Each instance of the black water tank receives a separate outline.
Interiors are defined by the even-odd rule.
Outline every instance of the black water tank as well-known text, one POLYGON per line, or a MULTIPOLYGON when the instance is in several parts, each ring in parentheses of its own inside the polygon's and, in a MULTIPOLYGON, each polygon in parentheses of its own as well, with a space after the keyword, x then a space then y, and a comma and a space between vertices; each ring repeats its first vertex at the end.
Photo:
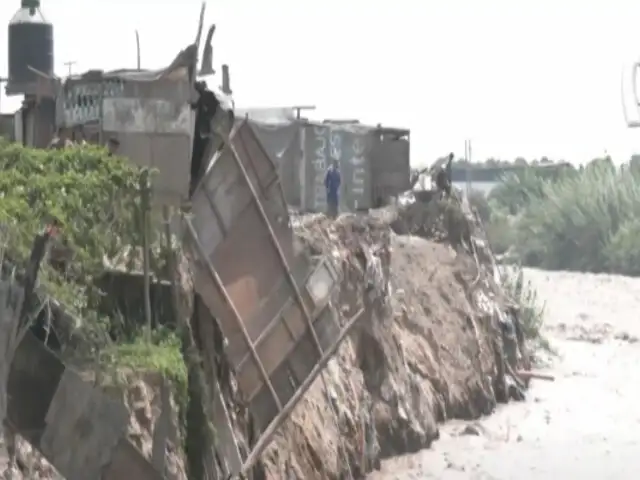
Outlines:
POLYGON ((16 86, 30 83, 36 81, 36 74, 30 70, 28 66, 47 74, 53 74, 53 27, 45 18, 40 10, 40 0, 22 0, 20 9, 10 21, 8 37, 9 55, 9 66, 8 70, 9 84, 16 86))

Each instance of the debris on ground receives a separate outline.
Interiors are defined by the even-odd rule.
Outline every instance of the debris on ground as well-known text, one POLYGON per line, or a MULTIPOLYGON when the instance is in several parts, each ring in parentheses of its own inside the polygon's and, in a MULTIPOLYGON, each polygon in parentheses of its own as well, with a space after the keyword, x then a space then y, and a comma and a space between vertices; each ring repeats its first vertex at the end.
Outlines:
POLYGON ((262 467, 266 478, 328 479, 357 478, 379 467, 381 459, 426 448, 439 436, 438 423, 451 418, 472 419, 491 412, 498 402, 524 399, 527 383, 515 373, 528 368, 518 331, 517 307, 500 288, 499 274, 481 226, 468 206, 454 197, 445 199, 420 192, 412 202, 404 202, 365 214, 345 214, 332 221, 322 214, 298 215, 292 220, 300 245, 316 255, 327 254, 341 264, 344 275, 335 307, 344 319, 363 302, 366 313, 321 377, 315 383, 262 457, 262 467))

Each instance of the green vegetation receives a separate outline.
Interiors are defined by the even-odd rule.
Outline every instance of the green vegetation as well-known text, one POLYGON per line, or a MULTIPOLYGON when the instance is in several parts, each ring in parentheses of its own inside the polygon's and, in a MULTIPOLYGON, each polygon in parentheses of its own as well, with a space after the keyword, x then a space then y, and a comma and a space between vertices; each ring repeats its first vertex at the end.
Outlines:
POLYGON ((509 174, 501 185, 492 191, 488 200, 491 211, 487 229, 492 244, 498 253, 508 252, 511 259, 525 265, 549 269, 615 273, 640 276, 640 166, 635 160, 616 167, 609 157, 595 160, 580 169, 567 169, 554 178, 545 178, 532 168, 509 174))
POLYGON ((523 269, 519 267, 504 269, 501 277, 503 291, 520 307, 519 318, 525 339, 535 347, 551 352, 552 349, 547 339, 543 334, 542 329, 544 322, 544 307, 531 283, 525 280, 523 269))
POLYGON ((549 349, 546 340, 540 335, 543 317, 535 292, 524 280, 521 265, 556 270, 614 273, 635 276, 640 275, 640 157, 635 156, 628 162, 616 166, 609 157, 596 159, 582 167, 557 169, 552 176, 549 171, 525 166, 521 169, 510 171, 486 199, 471 195, 470 200, 483 217, 489 239, 495 253, 502 256, 502 263, 514 263, 503 281, 505 290, 523 307, 522 318, 526 335, 542 348, 549 349))
MULTIPOLYGON (((78 348, 65 350, 65 359, 80 360, 84 366, 88 360, 99 361, 101 368, 126 366, 141 370, 161 371, 174 380, 181 390, 186 391, 186 371, 176 334, 167 329, 158 330, 148 339, 143 339, 141 325, 128 319, 127 312, 103 310, 101 300, 104 295, 95 282, 104 273, 104 258, 113 258, 127 246, 142 245, 141 182, 149 173, 135 167, 125 159, 108 157, 102 148, 83 147, 60 150, 35 150, 0 140, 0 221, 6 234, 6 259, 20 269, 29 255, 34 237, 54 217, 61 223, 61 235, 52 246, 50 264, 44 265, 40 280, 40 295, 46 297, 52 297, 63 305, 64 310, 82 321, 73 332, 78 348)), ((154 275, 160 276, 161 259, 156 258, 154 275)))
POLYGON ((113 343, 101 351, 99 355, 101 365, 110 369, 128 368, 135 372, 144 371, 157 371, 171 381, 175 387, 176 398, 180 406, 186 406, 187 398, 187 369, 181 353, 181 341, 174 332, 166 332, 161 329, 152 335, 152 341, 148 342, 142 335, 137 336, 133 341, 125 343, 113 343))

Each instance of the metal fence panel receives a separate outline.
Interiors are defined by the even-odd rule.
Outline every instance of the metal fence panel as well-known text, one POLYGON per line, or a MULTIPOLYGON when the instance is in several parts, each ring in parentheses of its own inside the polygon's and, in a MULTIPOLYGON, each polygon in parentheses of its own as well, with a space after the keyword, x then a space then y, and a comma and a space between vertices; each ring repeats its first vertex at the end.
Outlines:
POLYGON ((372 193, 373 201, 376 204, 383 202, 390 196, 395 196, 409 189, 410 187, 410 146, 409 139, 405 137, 399 138, 392 135, 381 135, 376 137, 373 143, 372 154, 373 189, 372 193))
POLYGON ((300 206, 300 178, 299 174, 300 162, 300 123, 291 123, 271 124, 249 120, 251 125, 267 153, 277 167, 286 203, 292 206, 300 206))
POLYGON ((295 243, 276 168, 248 121, 244 121, 235 127, 224 147, 212 160, 211 166, 192 196, 192 216, 184 219, 189 238, 187 243, 193 254, 194 287, 211 313, 211 321, 217 321, 227 341, 226 352, 236 374, 239 389, 248 402, 258 433, 243 466, 244 471, 255 463, 279 426, 288 416, 334 354, 339 344, 361 313, 341 325, 330 303, 331 294, 340 281, 339 267, 328 257, 312 258, 295 243))
POLYGON ((313 260, 294 247, 293 235, 276 168, 248 121, 236 126, 227 146, 214 158, 211 168, 192 196, 191 247, 198 258, 194 266, 196 276, 195 287, 221 328, 228 341, 227 354, 237 373, 239 388, 250 403, 252 412, 261 427, 266 428, 298 391, 326 350, 335 343, 341 331, 331 315, 326 314, 329 294, 338 280, 338 274, 329 262, 313 260), (313 336, 318 338, 320 345, 314 344, 313 336), (313 333, 308 324, 313 323, 313 333), (302 343, 308 346, 300 350, 302 343))
POLYGON ((303 159, 304 171, 301 176, 303 180, 303 209, 307 211, 324 211, 326 207, 326 191, 324 185, 325 172, 333 160, 337 160, 340 168, 342 181, 341 190, 340 209, 350 211, 371 208, 372 176, 370 156, 372 139, 371 134, 371 128, 355 124, 344 125, 308 123, 304 128, 304 155, 303 159))

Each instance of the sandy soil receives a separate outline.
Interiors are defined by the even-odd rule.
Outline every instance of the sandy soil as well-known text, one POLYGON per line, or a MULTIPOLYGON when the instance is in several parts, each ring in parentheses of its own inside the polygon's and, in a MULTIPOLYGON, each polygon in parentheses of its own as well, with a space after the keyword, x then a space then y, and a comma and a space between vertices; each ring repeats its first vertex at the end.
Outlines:
POLYGON ((384 462, 382 471, 369 476, 370 480, 446 479, 539 479, 557 476, 561 478, 607 478, 621 480, 636 478, 640 462, 640 405, 637 400, 640 389, 640 343, 636 342, 640 334, 640 280, 616 276, 528 270, 527 276, 546 303, 547 321, 545 332, 558 354, 547 369, 556 375, 556 382, 534 381, 526 402, 502 407, 492 416, 471 423, 453 422, 441 427, 441 439, 433 444, 432 449, 384 462))
POLYGON ((294 478, 308 480, 334 480, 355 477, 375 467, 380 458, 388 458, 401 452, 418 452, 438 437, 438 424, 445 418, 477 418, 493 409, 496 402, 494 385, 498 386, 496 358, 502 351, 498 322, 486 305, 499 307, 498 292, 486 273, 461 246, 457 252, 448 244, 414 236, 392 234, 386 217, 345 215, 331 223, 322 216, 306 216, 297 227, 299 239, 311 253, 321 252, 331 255, 341 266, 344 276, 336 304, 346 319, 361 304, 366 308, 362 319, 343 344, 325 372, 327 393, 321 380, 316 381, 263 456, 261 464, 268 479, 294 478), (363 244, 365 252, 377 252, 379 263, 367 260, 369 266, 379 265, 379 277, 358 261, 363 244), (364 287, 368 280, 373 280, 376 302, 365 301, 364 287))

